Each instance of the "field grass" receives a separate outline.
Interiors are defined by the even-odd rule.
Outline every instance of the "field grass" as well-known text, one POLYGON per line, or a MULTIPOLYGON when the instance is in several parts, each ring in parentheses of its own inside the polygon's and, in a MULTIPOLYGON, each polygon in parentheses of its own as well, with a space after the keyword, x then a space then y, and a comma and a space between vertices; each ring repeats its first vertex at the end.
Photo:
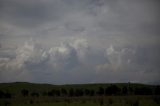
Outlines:
POLYGON ((4 99, 0 99, 0 106, 160 106, 160 96, 106 96, 104 97, 52 97, 54 98, 50 97, 42 98, 44 97, 36 98, 30 97, 24 98, 4 99))

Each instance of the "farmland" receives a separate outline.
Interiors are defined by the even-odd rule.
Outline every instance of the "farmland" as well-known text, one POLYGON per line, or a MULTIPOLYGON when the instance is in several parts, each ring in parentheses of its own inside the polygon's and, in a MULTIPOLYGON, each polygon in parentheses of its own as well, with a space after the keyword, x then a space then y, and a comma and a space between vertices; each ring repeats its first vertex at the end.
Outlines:
POLYGON ((81 84, 61 85, 39 84, 30 83, 22 82, 17 82, 15 83, 1 83, 0 86, 0 106, 160 106, 160 86, 147 85, 141 84, 124 83, 104 84, 81 84))

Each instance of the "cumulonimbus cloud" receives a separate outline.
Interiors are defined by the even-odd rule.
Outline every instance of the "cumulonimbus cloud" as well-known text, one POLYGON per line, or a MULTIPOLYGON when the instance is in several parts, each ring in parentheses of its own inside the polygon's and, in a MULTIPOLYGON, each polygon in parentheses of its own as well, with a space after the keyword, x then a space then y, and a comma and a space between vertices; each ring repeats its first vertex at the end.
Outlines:
MULTIPOLYGON (((146 79, 150 76, 147 74, 145 74, 147 68, 153 69, 153 67, 148 66, 144 66, 144 64, 140 64, 139 61, 143 61, 144 58, 141 59, 139 55, 138 57, 139 51, 135 48, 119 48, 117 49, 112 45, 108 48, 106 50, 102 49, 98 49, 88 45, 87 39, 77 38, 72 38, 68 40, 63 42, 59 46, 48 48, 43 48, 40 44, 35 41, 31 39, 23 44, 25 45, 11 51, 15 52, 15 56, 9 57, 1 56, 0 61, 0 69, 1 82, 6 81, 24 81, 38 82, 61 83, 75 83, 73 80, 77 81, 78 83, 97 82, 118 81, 141 81, 140 76, 134 73, 141 73, 146 79), (117 76, 116 80, 110 77, 117 76), (134 80, 135 75, 138 80, 134 80)), ((156 70, 151 76, 153 76, 157 79, 159 74, 156 70)), ((154 78, 149 79, 154 81, 154 78)), ((147 61, 144 63, 148 64, 147 61)))

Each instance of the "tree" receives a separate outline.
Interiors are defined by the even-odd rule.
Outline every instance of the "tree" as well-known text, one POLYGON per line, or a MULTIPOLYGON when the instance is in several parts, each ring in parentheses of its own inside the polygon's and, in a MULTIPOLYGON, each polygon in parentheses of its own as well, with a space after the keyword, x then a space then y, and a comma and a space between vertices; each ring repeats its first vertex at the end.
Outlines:
POLYGON ((11 98, 12 97, 11 93, 7 91, 8 92, 4 92, 0 90, 0 98, 11 98))
POLYGON ((109 87, 105 89, 105 95, 118 95, 120 92, 120 88, 119 88, 115 85, 110 85, 109 87))
POLYGON ((94 96, 95 95, 95 91, 92 89, 85 89, 84 91, 84 95, 89 96, 94 96))
POLYGON ((4 92, 0 90, 0 98, 4 98, 5 93, 4 92))
POLYGON ((97 92, 97 94, 101 96, 104 95, 104 88, 100 87, 99 88, 97 92))
POLYGON ((127 95, 128 93, 128 89, 125 85, 122 89, 122 95, 127 95))
POLYGON ((130 94, 134 94, 134 90, 130 85, 128 88, 128 93, 130 94))
POLYGON ((75 92, 75 96, 83 96, 83 93, 84 95, 83 89, 76 89, 75 92))
POLYGON ((29 92, 29 91, 25 89, 24 88, 21 92, 23 96, 28 96, 29 92))
POLYGON ((63 96, 67 96, 67 94, 68 94, 66 89, 62 88, 61 91, 61 95, 63 96))
POLYGON ((47 96, 48 94, 49 93, 45 91, 43 92, 42 93, 43 96, 47 96))
POLYGON ((11 98, 12 97, 11 93, 7 91, 5 94, 5 98, 11 98))
POLYGON ((90 96, 94 96, 95 95, 95 91, 93 90, 94 89, 90 90, 90 96))
POLYGON ((61 94, 60 95, 60 90, 55 90, 55 94, 56 96, 60 96, 61 94))
POLYGON ((152 92, 151 88, 143 87, 139 87, 135 88, 135 95, 151 95, 152 93, 152 92))
POLYGON ((53 88, 52 90, 48 92, 48 96, 55 96, 55 90, 53 88))
POLYGON ((31 96, 35 97, 39 97, 39 93, 35 92, 33 92, 32 91, 31 96))
POLYGON ((160 86, 156 86, 154 93, 156 95, 160 95, 160 86))
POLYGON ((89 89, 85 89, 84 92, 85 95, 88 96, 90 95, 90 90, 89 89))
POLYGON ((69 96, 72 96, 70 97, 74 96, 74 89, 72 87, 69 91, 69 96))

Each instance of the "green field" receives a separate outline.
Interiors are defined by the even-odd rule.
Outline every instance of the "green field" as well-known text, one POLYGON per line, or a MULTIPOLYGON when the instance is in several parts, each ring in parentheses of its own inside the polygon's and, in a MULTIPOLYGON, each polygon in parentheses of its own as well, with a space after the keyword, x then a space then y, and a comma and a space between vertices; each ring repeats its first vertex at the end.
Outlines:
POLYGON ((0 106, 160 106, 160 86, 147 85, 141 84, 122 83, 110 84, 83 84, 61 85, 39 84, 28 83, 24 82, 19 82, 17 83, 1 83, 0 86, 0 106))
POLYGON ((6 99, 0 99, 0 106, 160 106, 160 96, 106 96, 104 97, 65 97, 47 98, 43 97, 35 98, 30 97, 28 98, 24 98, 6 99))

